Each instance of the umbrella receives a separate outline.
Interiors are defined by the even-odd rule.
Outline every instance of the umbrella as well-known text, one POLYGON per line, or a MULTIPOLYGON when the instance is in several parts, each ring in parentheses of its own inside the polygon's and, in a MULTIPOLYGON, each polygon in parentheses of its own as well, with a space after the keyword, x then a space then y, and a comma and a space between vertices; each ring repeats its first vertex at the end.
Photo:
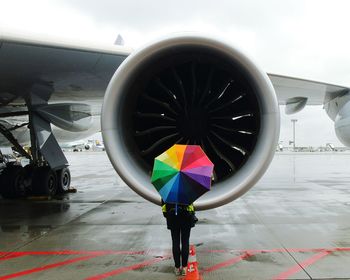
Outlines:
POLYGON ((203 151, 199 145, 182 145, 176 144, 162 154, 155 158, 151 181, 166 203, 183 204, 187 205, 193 203, 195 200, 206 192, 210 190, 211 184, 211 178, 214 166, 203 151))

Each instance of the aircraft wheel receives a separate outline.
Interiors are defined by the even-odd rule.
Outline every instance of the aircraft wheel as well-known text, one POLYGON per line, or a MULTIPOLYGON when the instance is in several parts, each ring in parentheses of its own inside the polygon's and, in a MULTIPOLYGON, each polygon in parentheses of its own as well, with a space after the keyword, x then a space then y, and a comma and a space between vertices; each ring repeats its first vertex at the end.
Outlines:
POLYGON ((57 171, 57 191, 58 193, 62 193, 67 192, 70 186, 71 181, 71 177, 69 168, 68 167, 64 167, 64 168, 57 171))
POLYGON ((27 196, 32 194, 33 193, 32 186, 32 180, 34 172, 35 166, 28 164, 23 169, 23 170, 25 177, 25 182, 26 194, 27 196))
POLYGON ((56 194, 57 188, 57 182, 56 173, 49 167, 47 166, 43 166, 45 167, 39 167, 35 169, 34 168, 32 184, 33 193, 37 195, 44 195, 51 196, 56 194))
POLYGON ((7 166, 1 174, 0 177, 0 192, 3 198, 11 198, 24 197, 26 194, 26 186, 25 182, 26 178, 25 174, 24 169, 22 166, 14 165, 10 165, 12 166, 7 166))

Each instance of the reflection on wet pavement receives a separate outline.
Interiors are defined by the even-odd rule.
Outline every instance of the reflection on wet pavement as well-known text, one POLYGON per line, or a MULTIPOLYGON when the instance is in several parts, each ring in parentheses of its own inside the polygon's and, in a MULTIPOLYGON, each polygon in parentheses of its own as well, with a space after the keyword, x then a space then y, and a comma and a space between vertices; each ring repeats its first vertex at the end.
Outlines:
MULTIPOLYGON (((197 258, 203 279, 281 279, 350 279, 350 224, 350 153, 294 154, 278 153, 275 157, 269 170, 253 189, 236 201, 219 208, 197 213, 199 221, 191 234, 191 243, 198 245, 197 258)), ((0 276, 13 275, 21 271, 36 279, 72 279, 85 279, 91 276, 117 270, 122 279, 144 279, 145 272, 151 279, 170 279, 173 263, 171 259, 153 260, 169 255, 171 240, 159 207, 144 200, 124 185, 113 169, 104 153, 87 152, 83 153, 67 153, 73 178, 73 186, 79 189, 77 193, 47 201, 23 200, 0 200, 0 276), (55 264, 43 269, 37 269, 48 264, 55 264)))

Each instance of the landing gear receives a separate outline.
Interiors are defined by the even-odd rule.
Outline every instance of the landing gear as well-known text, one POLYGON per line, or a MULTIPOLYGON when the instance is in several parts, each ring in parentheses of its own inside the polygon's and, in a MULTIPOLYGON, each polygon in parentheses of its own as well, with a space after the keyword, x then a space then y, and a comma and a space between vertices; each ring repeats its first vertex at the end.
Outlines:
POLYGON ((11 199, 25 197, 30 195, 53 196, 56 194, 62 194, 67 192, 70 187, 71 177, 69 168, 65 167, 54 172, 49 166, 35 167, 31 165, 28 165, 24 167, 17 165, 10 165, 4 168, 0 176, 0 195, 4 198, 11 199))
POLYGON ((71 177, 70 172, 68 167, 64 167, 64 168, 59 170, 56 172, 57 176, 57 193, 64 193, 68 191, 70 187, 71 177))
POLYGON ((27 193, 26 188, 26 181, 25 170, 22 166, 12 165, 8 165, 3 171, 0 176, 0 194, 5 198, 11 198, 22 197, 26 196, 27 193))
POLYGON ((42 167, 38 167, 34 169, 33 176, 32 184, 33 194, 38 195, 52 196, 56 194, 57 186, 57 180, 56 173, 48 166, 44 166, 42 167))
MULTIPOLYGON (((39 83, 32 86, 30 90, 30 94, 26 95, 25 101, 27 106, 28 111, 22 111, 18 113, 22 116, 28 115, 28 122, 19 125, 11 126, 7 126, 0 124, 0 133, 11 143, 13 147, 20 155, 29 159, 30 164, 25 167, 9 164, 5 161, 5 167, 0 172, 0 194, 6 198, 14 198, 32 194, 37 195, 53 196, 57 192, 63 192, 69 189, 70 183, 70 173, 67 167, 68 163, 55 137, 52 132, 50 118, 46 118, 42 112, 48 105, 48 101, 53 91, 52 84, 39 83), (30 135, 30 152, 25 151, 22 146, 13 135, 13 131, 28 124, 30 135)), ((11 116, 17 116, 15 111, 11 116)))

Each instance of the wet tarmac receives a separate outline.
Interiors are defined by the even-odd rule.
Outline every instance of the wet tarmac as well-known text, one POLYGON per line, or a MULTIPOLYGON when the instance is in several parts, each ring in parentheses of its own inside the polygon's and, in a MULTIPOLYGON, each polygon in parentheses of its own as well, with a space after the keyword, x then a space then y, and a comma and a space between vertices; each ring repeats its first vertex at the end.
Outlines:
MULTIPOLYGON (((350 279, 350 153, 277 153, 268 171, 260 182, 247 194, 230 204, 216 209, 198 213, 199 222, 191 232, 191 243, 196 245, 198 266, 203 279, 350 279)), ((173 274, 173 262, 170 256, 171 239, 159 207, 144 200, 132 192, 117 176, 103 152, 66 153, 71 165, 72 185, 78 189, 77 193, 49 201, 43 200, 0 200, 0 279, 177 279, 173 274)))

